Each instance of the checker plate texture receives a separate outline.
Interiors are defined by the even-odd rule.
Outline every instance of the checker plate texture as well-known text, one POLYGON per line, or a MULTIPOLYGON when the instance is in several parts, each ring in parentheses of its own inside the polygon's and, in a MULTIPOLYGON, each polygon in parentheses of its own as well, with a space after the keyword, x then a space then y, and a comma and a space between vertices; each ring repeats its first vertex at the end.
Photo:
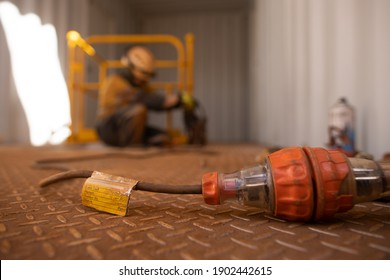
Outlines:
POLYGON ((219 206, 205 205, 201 195, 173 195, 133 191, 127 217, 122 217, 100 212, 82 205, 80 194, 84 179, 74 179, 57 183, 42 189, 36 186, 40 180, 63 169, 89 169, 156 183, 179 184, 195 184, 200 182, 203 173, 212 171, 231 172, 255 164, 256 155, 262 153, 260 147, 250 144, 234 145, 210 145, 204 148, 180 148, 173 150, 143 149, 112 149, 99 146, 85 146, 71 145, 60 147, 33 148, 29 147, 0 147, 0 259, 7 259, 298 259, 390 259, 390 202, 373 202, 357 205, 349 212, 337 215, 333 220, 325 223, 291 223, 273 217, 259 209, 240 205, 232 202, 219 206), (33 166, 38 159, 57 159, 39 168, 33 166))

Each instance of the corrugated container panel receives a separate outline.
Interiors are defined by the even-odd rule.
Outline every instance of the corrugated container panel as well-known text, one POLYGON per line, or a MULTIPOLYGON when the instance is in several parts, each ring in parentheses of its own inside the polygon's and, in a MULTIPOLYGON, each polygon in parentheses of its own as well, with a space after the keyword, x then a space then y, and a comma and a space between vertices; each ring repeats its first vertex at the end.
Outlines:
POLYGON ((381 0, 365 1, 347 1, 327 0, 309 1, 305 0, 295 1, 282 1, 264 0, 253 1, 251 37, 251 59, 255 64, 251 69, 251 114, 250 123, 252 140, 270 145, 293 146, 300 145, 327 146, 328 138, 328 114, 331 107, 339 98, 346 97, 356 110, 357 149, 371 154, 380 159, 389 149, 390 130, 387 122, 387 117, 390 99, 390 84, 389 80, 390 66, 390 34, 387 29, 390 24, 390 2, 381 0))

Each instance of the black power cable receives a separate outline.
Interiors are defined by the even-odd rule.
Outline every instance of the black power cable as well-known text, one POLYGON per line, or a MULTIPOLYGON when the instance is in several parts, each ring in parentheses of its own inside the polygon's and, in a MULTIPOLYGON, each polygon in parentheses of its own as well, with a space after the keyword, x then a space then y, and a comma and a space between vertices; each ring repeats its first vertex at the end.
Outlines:
MULTIPOLYGON (((174 194, 202 194, 202 184, 190 185, 169 185, 152 183, 140 181, 135 186, 134 190, 138 190, 152 192, 174 194)), ((94 171, 88 170, 71 170, 59 173, 58 173, 48 177, 39 182, 38 187, 46 187, 57 182, 70 179, 83 178, 87 178, 91 177, 94 171)))

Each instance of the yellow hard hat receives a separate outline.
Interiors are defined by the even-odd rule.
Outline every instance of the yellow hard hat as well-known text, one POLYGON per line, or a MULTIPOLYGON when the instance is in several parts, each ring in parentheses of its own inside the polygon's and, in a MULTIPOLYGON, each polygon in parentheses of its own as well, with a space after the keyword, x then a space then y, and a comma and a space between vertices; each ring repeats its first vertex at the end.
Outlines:
POLYGON ((144 47, 140 46, 136 46, 129 49, 126 54, 121 60, 123 64, 127 67, 129 67, 135 78, 141 80, 146 81, 153 77, 155 73, 155 65, 154 56, 152 52, 148 49, 144 47))

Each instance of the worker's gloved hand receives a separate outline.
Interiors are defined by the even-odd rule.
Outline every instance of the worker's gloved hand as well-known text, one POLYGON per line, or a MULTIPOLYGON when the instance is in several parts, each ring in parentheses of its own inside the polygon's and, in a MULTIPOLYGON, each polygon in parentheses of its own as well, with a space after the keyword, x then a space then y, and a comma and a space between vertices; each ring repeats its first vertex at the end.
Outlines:
POLYGON ((184 109, 190 111, 194 109, 196 105, 196 102, 192 95, 187 92, 188 91, 182 91, 180 95, 180 102, 184 109))
POLYGON ((180 92, 175 93, 177 94, 167 95, 166 98, 164 108, 165 109, 169 110, 171 109, 182 108, 186 111, 193 111, 195 108, 197 103, 195 99, 188 92, 184 91, 180 92))

